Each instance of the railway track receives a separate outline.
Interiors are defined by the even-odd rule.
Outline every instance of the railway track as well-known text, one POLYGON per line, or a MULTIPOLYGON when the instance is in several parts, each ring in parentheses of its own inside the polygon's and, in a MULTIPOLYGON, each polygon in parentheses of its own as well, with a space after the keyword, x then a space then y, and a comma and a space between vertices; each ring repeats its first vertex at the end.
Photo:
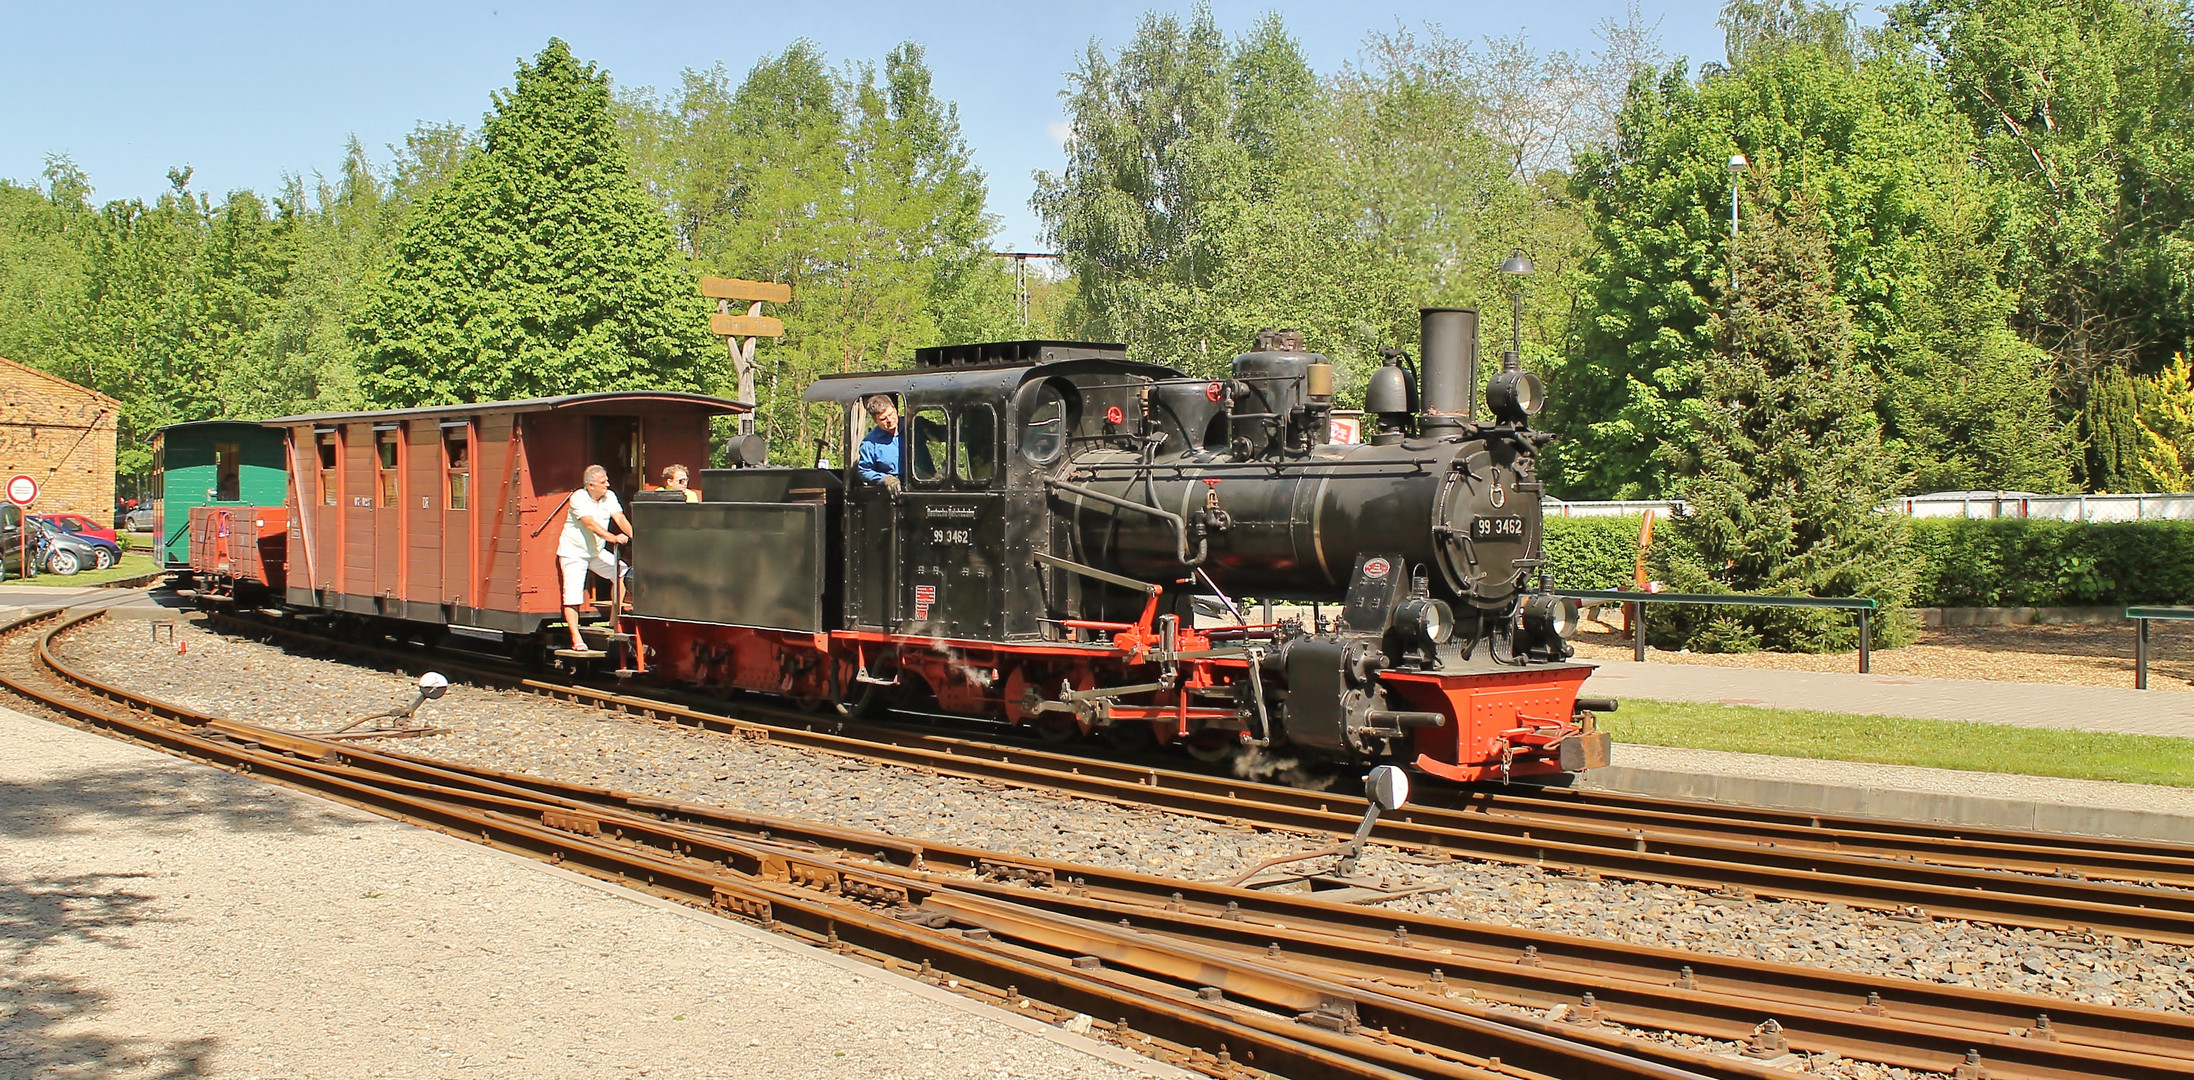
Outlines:
MULTIPOLYGON (((1788 1050, 1832 1054, 1960 1075, 2008 1077, 2163 1076, 2194 1073, 2194 1019, 1509 930, 1319 899, 1067 865, 657 800, 334 743, 204 716, 142 700, 68 669, 54 658, 51 639, 96 614, 20 626, 0 653, 0 680, 57 708, 157 745, 739 915, 844 951, 1014 1003, 1025 997, 1068 1015, 1119 1016, 1114 1035, 1216 1076, 1254 1067, 1290 1076, 1765 1076, 1788 1050), (1627 1036, 1609 1024, 1698 1035, 1744 1044, 1751 1057, 1714 1058, 1627 1036), (1565 1005, 1571 1023, 1516 1016, 1513 1009, 1565 1005)), ((949 739, 924 749, 966 763, 974 749, 949 739)), ((624 700, 597 704, 659 713, 668 706, 624 700)), ((1176 781, 1151 769, 1145 792, 1176 781)))
MULTIPOLYGON (((2072 934, 2194 945, 2194 848, 2145 842, 1960 828, 1534 788, 1500 791, 1437 789, 1421 793, 1420 803, 1381 820, 1381 840, 1428 856, 1475 859, 1680 886, 1730 896, 1838 904, 1922 923, 1945 918, 2072 934)), ((1354 796, 1071 755, 881 724, 840 724, 780 706, 741 701, 736 718, 704 707, 709 703, 543 679, 480 658, 437 655, 431 662, 451 674, 607 709, 916 769, 1200 816, 1260 828, 1348 836, 1368 805, 1354 796)), ((239 632, 331 647, 339 644, 291 628, 221 615, 218 622, 239 632)), ((340 644, 388 663, 416 666, 430 662, 420 654, 370 645, 340 644)))

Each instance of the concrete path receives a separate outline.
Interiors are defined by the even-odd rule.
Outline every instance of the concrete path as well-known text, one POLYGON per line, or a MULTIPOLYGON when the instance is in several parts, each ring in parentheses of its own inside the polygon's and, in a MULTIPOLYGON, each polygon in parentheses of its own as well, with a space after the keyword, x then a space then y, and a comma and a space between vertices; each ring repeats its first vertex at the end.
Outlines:
POLYGON ((127 1080, 410 1077, 479 1080, 715 1080, 738 1076, 794 1080, 1010 1078, 1190 1079, 1187 1073, 1042 1023, 745 926, 467 842, 0 708, 0 1076, 127 1080))
POLYGON ((1702 702, 1976 722, 2027 727, 2187 737, 2194 737, 2194 693, 2029 683, 1772 670, 1632 661, 1602 661, 1586 686, 1587 695, 1667 701, 1702 702))

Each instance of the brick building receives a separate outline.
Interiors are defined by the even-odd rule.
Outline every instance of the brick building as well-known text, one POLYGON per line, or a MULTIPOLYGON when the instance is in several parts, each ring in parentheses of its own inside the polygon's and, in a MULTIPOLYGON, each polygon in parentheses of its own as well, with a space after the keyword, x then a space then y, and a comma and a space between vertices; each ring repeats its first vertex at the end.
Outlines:
POLYGON ((98 392, 0 357, 0 482, 20 472, 36 478, 42 491, 33 511, 42 513, 77 512, 104 524, 112 518, 115 504, 117 423, 119 402, 98 392))

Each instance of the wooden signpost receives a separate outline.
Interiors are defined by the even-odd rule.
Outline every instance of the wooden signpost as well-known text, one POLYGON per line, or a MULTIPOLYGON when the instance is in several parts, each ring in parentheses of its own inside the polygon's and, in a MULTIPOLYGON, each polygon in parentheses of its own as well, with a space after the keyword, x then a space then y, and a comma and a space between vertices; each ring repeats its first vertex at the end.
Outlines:
MULTIPOLYGON (((792 294, 788 284, 704 276, 700 282, 702 296, 717 300, 717 310, 711 317, 711 332, 724 338, 737 375, 737 398, 750 405, 755 402, 756 340, 762 337, 778 338, 784 335, 782 320, 761 314, 763 303, 788 303, 792 294), (744 316, 732 313, 732 301, 745 301, 750 304, 744 316)), ((754 415, 750 412, 738 417, 741 435, 753 434, 754 415)))

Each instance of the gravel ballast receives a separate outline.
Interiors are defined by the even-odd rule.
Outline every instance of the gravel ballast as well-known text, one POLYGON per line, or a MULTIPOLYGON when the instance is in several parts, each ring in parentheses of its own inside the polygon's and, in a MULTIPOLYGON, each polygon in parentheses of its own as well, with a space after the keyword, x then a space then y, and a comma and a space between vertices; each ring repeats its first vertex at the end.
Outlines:
MULTIPOLYGON (((652 795, 1062 860, 1203 879, 1229 878, 1261 860, 1330 842, 868 764, 767 743, 755 743, 502 691, 459 686, 423 714, 449 733, 399 744, 409 752, 652 795)), ((2194 1011, 2194 975, 2184 948, 1954 922, 1911 923, 1835 906, 1799 902, 1735 901, 1682 888, 1573 877, 1534 868, 1462 861, 1429 867, 1376 847, 1364 863, 1365 872, 1444 888, 1394 903, 1409 910, 1570 934, 2125 1006, 2194 1011)), ((408 700, 410 679, 292 654, 255 642, 182 627, 183 647, 149 644, 143 623, 99 623, 69 639, 62 653, 94 675, 204 711, 293 730, 322 730, 408 700)))

